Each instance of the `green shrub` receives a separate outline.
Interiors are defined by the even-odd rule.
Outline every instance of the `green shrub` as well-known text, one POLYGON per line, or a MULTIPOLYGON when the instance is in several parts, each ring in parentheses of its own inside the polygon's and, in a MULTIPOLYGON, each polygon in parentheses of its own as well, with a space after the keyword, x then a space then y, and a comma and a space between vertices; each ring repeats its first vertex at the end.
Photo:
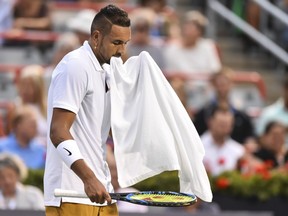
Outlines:
POLYGON ((39 188, 43 191, 43 182, 44 170, 29 170, 28 176, 23 183, 26 184, 35 186, 39 188))
POLYGON ((176 171, 167 171, 155 176, 154 176, 134 185, 135 188, 141 191, 166 191, 179 191, 179 185, 178 172, 176 171))
MULTIPOLYGON (((282 172, 274 171, 257 173, 246 175, 244 175, 237 171, 233 171, 231 172, 226 172, 216 177, 210 177, 211 188, 214 194, 215 192, 240 197, 256 197, 260 200, 265 200, 272 197, 280 196, 288 199, 288 172, 282 172)), ((153 177, 147 179, 134 185, 135 188, 141 191, 149 191, 153 190, 157 191, 179 191, 179 186, 178 171, 172 171, 170 172, 164 172, 160 174, 153 177)), ((24 185, 25 184, 33 185, 43 190, 43 180, 44 170, 29 170, 29 174, 28 178, 24 181, 24 185)))

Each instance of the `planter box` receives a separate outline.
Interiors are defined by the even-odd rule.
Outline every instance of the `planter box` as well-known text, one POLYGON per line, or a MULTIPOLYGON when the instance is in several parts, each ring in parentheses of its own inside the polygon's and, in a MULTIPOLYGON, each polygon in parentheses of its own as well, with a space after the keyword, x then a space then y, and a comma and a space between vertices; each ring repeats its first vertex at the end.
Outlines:
POLYGON ((288 198, 274 197, 266 201, 261 201, 256 198, 249 198, 237 197, 230 195, 219 194, 215 193, 214 196, 213 201, 219 204, 222 210, 230 210, 235 211, 233 210, 248 211, 269 211, 274 213, 274 216, 287 216, 288 214, 287 212, 288 208, 288 198))

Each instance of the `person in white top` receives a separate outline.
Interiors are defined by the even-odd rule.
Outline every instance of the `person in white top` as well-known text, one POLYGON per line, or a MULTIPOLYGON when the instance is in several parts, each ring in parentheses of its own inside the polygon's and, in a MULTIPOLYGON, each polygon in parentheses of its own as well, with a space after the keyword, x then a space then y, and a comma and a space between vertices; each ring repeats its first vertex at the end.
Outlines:
MULTIPOLYGON (((36 135, 37 142, 41 143, 44 146, 46 146, 47 134, 47 117, 46 119, 47 111, 47 96, 46 98, 47 92, 45 87, 44 74, 44 67, 40 65, 35 64, 31 64, 26 66, 21 69, 19 78, 17 81, 17 89, 18 95, 11 106, 8 115, 9 116, 13 117, 13 114, 18 107, 28 105, 30 106, 30 109, 33 109, 36 115, 37 123, 37 137, 36 135)), ((7 126, 10 133, 12 128, 12 123, 11 118, 7 126)))
POLYGON ((0 153, 0 209, 15 210, 15 209, 28 210, 44 210, 44 201, 43 192, 37 186, 27 185, 22 183, 28 176, 28 171, 27 167, 22 159, 16 155, 8 153, 0 153))
POLYGON ((121 57, 125 51, 125 47, 131 36, 130 21, 127 12, 113 5, 107 5, 96 14, 91 25, 91 35, 88 41, 84 42, 83 46, 67 54, 56 67, 52 74, 52 78, 48 95, 48 120, 49 126, 47 148, 47 154, 44 181, 44 192, 46 211, 47 216, 57 215, 62 212, 60 215, 95 215, 102 216, 107 215, 111 216, 118 215, 117 206, 112 202, 109 192, 113 192, 113 187, 111 183, 111 178, 108 166, 106 162, 106 142, 110 127, 110 107, 109 90, 105 80, 106 74, 102 67, 105 63, 109 64, 112 56, 117 57, 121 57), (54 197, 54 190, 58 188, 77 191, 79 193, 86 193, 89 198, 85 199, 77 198, 64 198, 54 197))
POLYGON ((185 74, 198 73, 213 73, 219 71, 221 68, 221 63, 217 47, 214 41, 210 39, 204 37, 204 31, 208 21, 204 15, 197 11, 190 11, 185 14, 183 22, 181 26, 181 38, 177 42, 169 44, 167 46, 164 53, 165 69, 165 73, 170 74, 181 73, 185 74), (177 55, 177 58, 174 56, 177 55))
POLYGON ((205 150, 204 163, 206 169, 208 173, 212 176, 216 176, 220 174, 225 171, 229 171, 237 169, 238 162, 245 156, 245 150, 243 146, 232 139, 231 140, 230 136, 233 126, 233 114, 229 110, 222 108, 215 108, 210 114, 208 122, 208 129, 201 137, 202 142, 205 150))

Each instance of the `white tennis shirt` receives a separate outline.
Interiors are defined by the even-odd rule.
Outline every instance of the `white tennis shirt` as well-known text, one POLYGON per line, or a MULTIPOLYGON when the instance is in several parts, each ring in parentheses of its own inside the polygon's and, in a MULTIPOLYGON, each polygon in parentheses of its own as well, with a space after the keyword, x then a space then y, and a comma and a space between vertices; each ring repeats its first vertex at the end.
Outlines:
MULTIPOLYGON (((53 73, 48 95, 48 120, 49 128, 51 120, 53 108, 62 108, 76 113, 76 118, 72 126, 70 131, 73 137, 76 141, 85 161, 94 172, 97 178, 99 179, 109 192, 113 191, 110 174, 106 160, 106 141, 110 127, 110 93, 105 91, 105 72, 94 55, 87 41, 85 41, 82 47, 67 54, 56 67, 53 73)), ((77 191, 84 194, 84 186, 80 178, 63 162, 51 141, 49 137, 49 129, 48 130, 47 154, 44 181, 45 206, 60 206, 61 198, 54 197, 54 189, 58 188, 77 191)), ((95 205, 89 199, 69 198, 62 198, 62 202, 68 202, 95 205)))

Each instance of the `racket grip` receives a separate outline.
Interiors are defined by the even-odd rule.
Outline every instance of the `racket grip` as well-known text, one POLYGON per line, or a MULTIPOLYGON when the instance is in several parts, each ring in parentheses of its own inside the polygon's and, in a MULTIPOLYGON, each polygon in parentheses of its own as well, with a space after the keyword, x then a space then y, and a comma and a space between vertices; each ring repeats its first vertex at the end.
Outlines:
POLYGON ((87 195, 83 193, 79 193, 76 191, 69 190, 59 189, 55 189, 54 192, 54 196, 57 197, 67 197, 82 198, 88 198, 88 196, 87 195))

